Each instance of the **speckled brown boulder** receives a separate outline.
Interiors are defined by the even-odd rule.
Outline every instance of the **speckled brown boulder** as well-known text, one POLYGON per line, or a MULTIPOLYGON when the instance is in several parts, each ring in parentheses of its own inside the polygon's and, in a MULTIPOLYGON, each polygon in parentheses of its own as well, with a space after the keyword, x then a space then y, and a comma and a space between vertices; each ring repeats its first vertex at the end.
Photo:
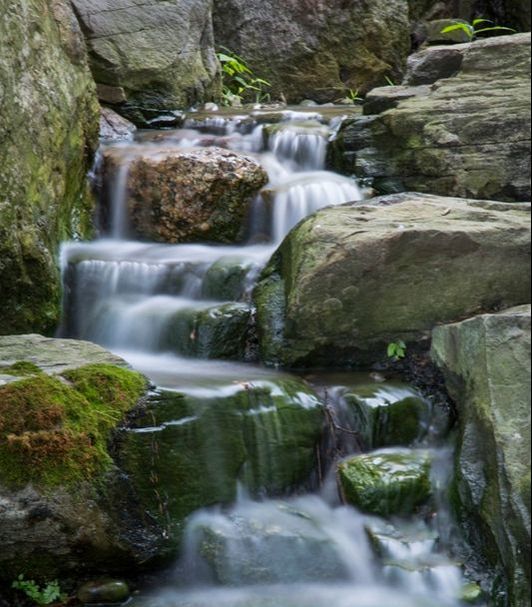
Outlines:
POLYGON ((109 148, 105 153, 105 172, 114 174, 124 163, 128 163, 126 215, 129 222, 128 229, 129 235, 148 240, 167 243, 198 242, 232 243, 239 240, 243 232, 244 221, 253 198, 266 183, 268 178, 264 169, 252 158, 220 148, 192 148, 186 150, 163 146, 151 151, 137 146, 109 148))

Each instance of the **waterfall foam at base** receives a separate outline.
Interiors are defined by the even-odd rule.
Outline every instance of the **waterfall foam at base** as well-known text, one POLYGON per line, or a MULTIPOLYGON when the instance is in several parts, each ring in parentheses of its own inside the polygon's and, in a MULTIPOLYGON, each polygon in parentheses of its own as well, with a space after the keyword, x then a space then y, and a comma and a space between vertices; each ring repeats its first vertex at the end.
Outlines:
MULTIPOLYGON (((66 288, 64 334, 99 342, 122 356, 160 388, 205 401, 232 396, 245 386, 267 384, 272 391, 280 375, 270 369, 219 360, 201 360, 211 356, 203 351, 199 359, 190 358, 189 342, 196 340, 197 322, 191 320, 189 335, 177 336, 184 343, 168 345, 169 324, 176 321, 188 330, 186 317, 228 304, 250 305, 250 294, 259 273, 289 230, 305 217, 323 207, 362 199, 355 181, 326 171, 324 125, 306 134, 299 122, 322 119, 318 112, 287 112, 284 128, 268 140, 265 129, 252 115, 190 117, 182 130, 139 134, 135 145, 122 145, 123 162, 106 189, 113 193, 108 238, 89 243, 69 243, 63 247, 62 267, 66 288), (140 153, 157 154, 160 145, 180 148, 217 145, 255 156, 267 170, 270 181, 254 203, 248 229, 249 241, 239 246, 211 246, 199 244, 167 245, 142 243, 131 240, 127 215, 127 179, 129 163, 140 153), (225 289, 228 275, 232 277, 230 293, 225 289), (221 271, 223 288, 214 276, 221 271)), ((183 553, 168 587, 135 599, 133 604, 143 607, 431 607, 458 607, 462 577, 460 568, 446 556, 437 522, 420 520, 414 525, 403 521, 383 522, 341 505, 333 469, 313 495, 257 500, 244 495, 236 504, 197 512, 188 520, 183 553), (382 554, 377 555, 373 544, 378 539, 382 554)), ((341 424, 351 426, 350 418, 341 412, 342 380, 328 388, 341 424)), ((138 433, 162 432, 171 424, 192 424, 197 418, 191 415, 153 427, 135 429, 138 433)), ((341 442, 341 455, 348 455, 360 448, 351 434, 341 442)), ((272 458, 272 452, 261 453, 262 462, 272 458)))

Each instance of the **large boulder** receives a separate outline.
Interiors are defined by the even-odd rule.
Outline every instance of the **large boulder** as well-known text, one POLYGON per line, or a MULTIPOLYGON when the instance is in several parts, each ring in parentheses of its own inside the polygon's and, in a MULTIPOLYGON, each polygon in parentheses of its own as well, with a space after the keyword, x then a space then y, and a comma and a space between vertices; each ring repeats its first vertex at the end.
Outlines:
POLYGON ((303 2, 299 0, 215 0, 214 7, 215 38, 218 45, 225 46, 243 57, 255 73, 272 84, 272 94, 275 99, 282 95, 290 102, 297 102, 308 98, 323 102, 344 98, 348 89, 365 91, 385 82, 385 75, 400 80, 410 46, 409 35, 408 4, 406 0, 374 0, 367 2, 356 0, 347 3, 343 0, 316 0, 303 2))
POLYGON ((142 116, 142 110, 152 110, 185 108, 194 103, 210 99, 219 91, 218 68, 214 47, 211 12, 213 0, 185 0, 178 2, 162 2, 155 0, 144 2, 131 2, 127 0, 72 0, 87 40, 92 71, 99 88, 101 101, 127 107, 133 116, 142 116))
POLYGON ((125 362, 95 345, 85 342, 46 339, 37 335, 0 337, 0 543, 0 580, 10 581, 23 572, 31 578, 50 579, 59 574, 121 570, 129 570, 152 557, 159 537, 153 525, 144 521, 142 513, 137 507, 126 478, 117 470, 110 448, 113 431, 146 392, 146 381, 142 376, 128 369, 125 362))
POLYGON ((509 201, 530 201, 530 33, 488 39, 468 44, 428 48, 412 56, 404 85, 418 88, 405 94, 404 86, 373 91, 366 112, 372 115, 346 121, 332 146, 330 160, 336 168, 372 181, 378 192, 385 193, 412 190, 442 195, 509 201), (375 103, 377 98, 384 98, 385 103, 375 103))
POLYGON ((473 201, 413 194, 376 198, 371 204, 354 204, 328 208, 315 214, 290 233, 265 270, 255 292, 263 361, 290 366, 309 365, 368 364, 386 356, 387 345, 401 339, 408 343, 422 341, 436 324, 466 317, 478 311, 526 303, 530 297, 530 205, 473 201))
POLYGON ((86 62, 84 43, 68 0, 3 0, 0 18, 0 221, 0 334, 37 330, 45 332, 52 330, 58 318, 60 298, 60 283, 57 263, 60 241, 77 236, 86 237, 90 234, 93 203, 87 187, 86 174, 91 165, 98 137, 98 107, 93 82, 86 62))
MULTIPOLYGON (((126 230, 137 237, 146 240, 170 243, 202 241, 206 242, 233 243, 243 235, 244 223, 255 195, 268 181, 267 174, 257 161, 250 157, 219 148, 191 148, 185 150, 170 146, 159 146, 152 150, 135 145, 108 148, 104 153, 105 173, 110 181, 121 171, 127 171, 125 208, 122 213, 127 224, 126 230)), ((116 209, 111 214, 117 217, 116 209)))
POLYGON ((531 397, 530 388, 531 320, 530 305, 494 314, 481 315, 459 323, 438 327, 433 331, 432 354, 435 361, 443 370, 449 390, 457 405, 460 431, 458 453, 456 462, 458 507, 470 540, 495 567, 500 564, 510 585, 510 605, 530 605, 530 542, 531 536, 530 503, 531 397))
POLYGON ((298 379, 276 375, 221 382, 207 375, 201 387, 187 388, 183 386, 175 391, 161 390, 154 395, 147 407, 141 407, 122 437, 119 452, 121 466, 131 479, 138 497, 149 517, 157 522, 165 530, 167 554, 173 555, 181 540, 186 518, 198 509, 234 502, 241 486, 253 495, 279 495, 304 486, 309 480, 316 461, 316 450, 321 434, 324 418, 321 402, 308 386, 298 379))

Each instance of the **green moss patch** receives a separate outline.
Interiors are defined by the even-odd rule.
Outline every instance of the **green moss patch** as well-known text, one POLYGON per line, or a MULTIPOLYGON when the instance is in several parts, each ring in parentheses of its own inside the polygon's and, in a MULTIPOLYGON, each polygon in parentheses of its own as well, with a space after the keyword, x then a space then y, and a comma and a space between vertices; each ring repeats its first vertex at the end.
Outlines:
POLYGON ((28 361, 20 361, 12 365, 5 367, 0 367, 0 374, 17 376, 21 377, 25 376, 41 374, 42 370, 36 365, 28 361))
POLYGON ((62 377, 52 377, 40 374, 0 387, 0 482, 13 487, 22 486, 29 482, 45 487, 70 484, 92 477, 112 464, 107 448, 110 433, 123 418, 123 414, 134 406, 146 388, 146 380, 137 373, 109 365, 90 365, 73 371, 65 372, 62 377))

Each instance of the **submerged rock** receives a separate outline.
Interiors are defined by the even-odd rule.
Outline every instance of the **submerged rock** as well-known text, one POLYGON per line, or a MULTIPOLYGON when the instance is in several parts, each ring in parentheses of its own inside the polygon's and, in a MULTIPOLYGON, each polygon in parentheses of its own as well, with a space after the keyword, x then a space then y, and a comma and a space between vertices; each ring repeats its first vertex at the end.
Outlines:
POLYGON ((263 168, 252 158, 220 148, 192 148, 186 150, 163 146, 151 150, 137 146, 109 148, 104 152, 105 172, 109 177, 122 168, 127 171, 127 194, 126 211, 129 221, 129 229, 137 237, 151 241, 172 243, 187 242, 202 242, 235 243, 243 233, 243 225, 253 198, 269 179, 263 168))
POLYGON ((458 508, 471 542, 495 567, 501 565, 510 587, 510 603, 516 605, 529 605, 531 520, 530 515, 530 454, 531 444, 530 397, 530 370, 531 326, 530 305, 507 310, 501 313, 481 315, 459 323, 435 328, 433 335, 432 356, 444 372, 448 388, 457 405, 460 431, 456 476, 458 508))
POLYGON ((431 461, 428 452, 402 449, 389 449, 351 458, 339 465, 339 477, 345 496, 349 503, 368 513, 384 516, 407 516, 412 514, 429 500, 432 494, 430 475, 431 461))
POLYGON ((88 569, 113 571, 127 566, 133 568, 153 555, 158 538, 149 523, 144 522, 131 496, 130 488, 116 468, 109 447, 112 433, 128 411, 133 408, 145 393, 146 379, 125 367, 125 363, 95 345, 71 340, 45 340, 37 336, 0 337, 0 378, 11 374, 12 382, 0 382, 0 541, 2 545, 0 578, 9 581, 19 575, 22 562, 27 576, 51 580, 55 575, 88 569))
POLYGON ((218 44, 234 51, 244 58, 258 76, 270 81, 272 98, 285 97, 288 102, 295 103, 305 100, 313 100, 321 103, 343 99, 350 89, 364 91, 385 81, 384 76, 401 77, 409 47, 408 5, 406 0, 373 0, 369 3, 356 0, 347 4, 339 0, 317 1, 310 4, 292 0, 285 2, 277 0, 214 0, 215 37, 218 44))
POLYGON ((367 111, 382 112, 371 116, 345 121, 331 148, 330 161, 338 169, 365 179, 371 179, 374 187, 381 193, 416 191, 442 195, 508 201, 530 201, 530 33, 492 38, 462 45, 429 48, 411 57, 405 85, 432 84, 430 88, 405 98, 403 86, 387 91, 388 105, 376 105, 373 100, 367 111), (395 91, 397 97, 392 108, 390 100, 395 91))
POLYGON ((86 238, 90 235, 93 204, 86 182, 86 175, 91 166, 98 139, 98 106, 94 86, 86 60, 83 39, 68 0, 3 0, 0 18, 0 80, 1 84, 0 147, 0 334, 34 331, 52 332, 58 320, 60 307, 59 246, 62 241, 73 237, 86 238))
POLYGON ((436 324, 462 318, 478 310, 523 303, 529 299, 530 243, 530 206, 473 201, 413 194, 376 198, 369 204, 344 205, 320 211, 291 232, 272 259, 255 291, 262 358, 269 363, 279 362, 287 366, 368 364, 385 357, 387 345, 400 339, 408 343, 422 342, 436 324))
POLYGON ((197 509, 235 500, 239 483, 254 494, 279 494, 302 485, 308 480, 313 469, 317 443, 321 433, 323 418, 322 406, 315 394, 302 382, 293 378, 273 378, 269 380, 263 379, 214 387, 209 385, 209 377, 204 388, 194 388, 182 393, 162 390, 153 395, 147 407, 142 409, 133 424, 123 435, 119 452, 122 466, 131 478, 143 507, 166 531, 169 551, 173 553, 180 540, 185 518, 197 509))
POLYGON ((143 110, 154 110, 183 108, 208 99, 219 92, 218 64, 216 60, 212 29, 211 0, 186 0, 180 3, 151 0, 142 3, 125 0, 105 0, 97 2, 90 0, 74 0, 73 4, 82 25, 88 45, 91 67, 96 82, 105 87, 105 101, 125 104, 130 116, 138 114, 140 121, 144 121, 143 110))

